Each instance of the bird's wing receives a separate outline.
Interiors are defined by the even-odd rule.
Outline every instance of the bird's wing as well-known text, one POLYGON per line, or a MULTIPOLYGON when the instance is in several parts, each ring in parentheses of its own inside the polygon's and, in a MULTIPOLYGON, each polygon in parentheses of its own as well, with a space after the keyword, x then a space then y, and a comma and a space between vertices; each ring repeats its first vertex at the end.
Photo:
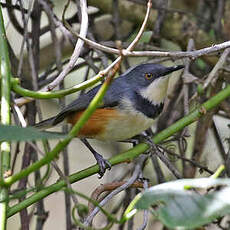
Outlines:
MULTIPOLYGON (((82 95, 64 108, 61 112, 54 117, 52 121, 52 125, 55 125, 61 122, 70 114, 74 112, 82 111, 86 109, 100 88, 101 85, 99 85, 87 92, 86 94, 82 95)), ((127 85, 124 81, 120 81, 120 79, 118 78, 114 80, 109 88, 106 93, 101 104, 99 106, 100 108, 111 107, 117 106, 120 100, 123 96, 125 93, 127 89, 127 85), (116 84, 113 83, 117 82, 116 83, 116 84)))

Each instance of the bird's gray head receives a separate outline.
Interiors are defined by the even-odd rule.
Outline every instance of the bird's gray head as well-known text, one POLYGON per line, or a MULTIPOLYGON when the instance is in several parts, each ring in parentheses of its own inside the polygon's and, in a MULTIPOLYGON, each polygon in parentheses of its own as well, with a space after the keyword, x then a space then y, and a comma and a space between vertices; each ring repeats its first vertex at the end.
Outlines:
POLYGON ((138 65, 129 69, 125 74, 127 76, 125 76, 128 80, 130 84, 135 85, 139 88, 144 88, 148 86, 153 82, 158 79, 158 80, 167 75, 175 71, 183 68, 185 66, 181 65, 169 67, 166 67, 162 65, 158 64, 147 63, 145 64, 138 65))
POLYGON ((148 64, 142 64, 134 67, 129 70, 125 73, 128 81, 131 86, 132 84, 132 88, 139 92, 143 97, 147 99, 151 102, 155 104, 160 103, 163 101, 167 94, 168 84, 168 77, 164 77, 173 72, 183 68, 185 66, 181 65, 169 67, 166 67, 162 65, 158 64, 146 63, 148 64))

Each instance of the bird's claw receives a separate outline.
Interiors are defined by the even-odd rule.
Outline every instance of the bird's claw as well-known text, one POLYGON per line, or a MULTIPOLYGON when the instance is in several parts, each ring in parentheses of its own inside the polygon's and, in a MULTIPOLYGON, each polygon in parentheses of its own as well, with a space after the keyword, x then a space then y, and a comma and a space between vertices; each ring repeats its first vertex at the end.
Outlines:
POLYGON ((98 175, 99 173, 99 178, 102 178, 107 168, 108 169, 110 170, 111 169, 111 165, 109 161, 103 158, 103 156, 97 153, 95 156, 96 159, 99 166, 99 170, 98 175))
POLYGON ((152 141, 151 137, 143 135, 140 135, 139 138, 140 142, 143 142, 149 145, 150 149, 150 150, 154 150, 156 147, 155 143, 152 141))
POLYGON ((150 155, 156 153, 158 150, 158 146, 153 142, 151 137, 146 135, 140 135, 137 137, 140 143, 142 142, 147 144, 148 146, 149 144, 149 150, 145 153, 149 153, 150 155))

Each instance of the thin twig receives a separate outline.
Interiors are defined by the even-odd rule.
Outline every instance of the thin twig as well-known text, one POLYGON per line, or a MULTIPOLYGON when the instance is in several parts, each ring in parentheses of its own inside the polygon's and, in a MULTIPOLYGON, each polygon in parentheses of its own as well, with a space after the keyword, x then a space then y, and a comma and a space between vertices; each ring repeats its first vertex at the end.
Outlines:
POLYGON ((176 168, 170 161, 167 156, 156 148, 153 150, 155 150, 154 152, 159 158, 167 167, 174 176, 179 179, 182 178, 181 174, 179 172, 176 168))
MULTIPOLYGON (((225 49, 218 61, 212 70, 209 74, 208 78, 205 81, 202 87, 204 91, 209 85, 210 85, 210 83, 214 84, 216 82, 217 78, 219 75, 217 74, 220 69, 223 68, 223 67, 230 52, 230 48, 226 48, 228 49, 225 49)), ((190 100, 192 100, 198 96, 198 93, 195 93, 190 100)), ((229 43, 230 45, 230 40, 229 43)))
POLYGON ((212 83, 214 84, 217 78, 216 79, 218 71, 222 68, 225 63, 228 56, 230 52, 230 48, 226 48, 228 49, 225 49, 223 53, 219 59, 217 63, 212 70, 209 75, 207 79, 203 85, 203 89, 205 89, 210 85, 208 84, 212 83))
MULTIPOLYGON (((194 59, 204 55, 213 54, 211 53, 217 52, 230 47, 230 40, 219 44, 215 44, 209 47, 204 48, 199 50, 191 51, 131 51, 126 49, 122 50, 124 56, 139 57, 170 57, 175 59, 176 58, 185 58, 185 57, 194 59)), ((105 46, 93 41, 86 38, 81 37, 80 35, 75 32, 74 32, 73 36, 74 35, 78 38, 82 39, 86 44, 95 49, 98 49, 105 52, 119 55, 119 50, 114 48, 112 48, 105 46)))
MULTIPOLYGON (((68 179, 68 177, 64 175, 62 171, 55 161, 52 161, 51 163, 54 168, 60 177, 61 179, 65 181, 69 189, 75 191, 72 188, 71 184, 68 179)), ((39 153, 44 157, 45 155, 46 154, 42 152, 34 143, 30 142, 28 142, 30 146, 31 146, 39 153)), ((70 193, 71 196, 74 203, 77 204, 78 202, 76 197, 74 193, 70 193)))
MULTIPOLYGON (((23 25, 24 23, 24 29, 23 40, 21 44, 20 50, 19 61, 17 72, 17 75, 20 76, 21 76, 23 64, 23 55, 25 43, 28 38, 28 25, 29 19, 31 15, 34 2, 35 1, 30 1, 29 4, 28 9, 28 13, 27 17, 25 17, 24 12, 25 11, 21 10, 23 25)), ((20 8, 23 9, 23 2, 21 1, 19 1, 20 5, 20 8)))
POLYGON ((158 7, 159 5, 161 8, 162 9, 158 9, 158 13, 156 21, 154 26, 153 35, 152 33, 152 38, 159 38, 160 33, 162 26, 162 25, 164 21, 166 13, 166 10, 168 6, 168 0, 161 0, 157 2, 156 2, 158 7))
POLYGON ((121 33, 120 29, 121 25, 121 21, 119 9, 119 0, 113 0, 112 5, 113 12, 112 13, 113 17, 112 21, 114 26, 115 38, 116 40, 120 40, 121 38, 121 33))
POLYGON ((226 174, 229 178, 230 176, 230 139, 228 139, 228 143, 229 147, 228 145, 228 151, 227 152, 225 164, 226 170, 226 174))
MULTIPOLYGON (((182 77, 184 83, 183 87, 184 103, 184 115, 187 115, 189 112, 189 106, 188 93, 189 93, 188 91, 189 89, 187 84, 186 84, 188 80, 186 79, 190 77, 189 73, 190 75, 189 68, 191 63, 191 59, 187 58, 186 58, 185 62, 185 66, 184 71, 182 77)), ((194 49, 194 40, 192 39, 190 39, 188 43, 187 50, 188 51, 190 51, 194 49)))
MULTIPOLYGON (((102 193, 107 192, 113 191, 115 189, 125 184, 128 181, 115 181, 115 182, 103 184, 97 187, 92 193, 90 197, 94 200, 99 200, 100 197, 102 193)), ((144 183, 141 181, 136 181, 129 187, 132 188, 144 188, 144 183)), ((89 209, 89 213, 91 213, 94 207, 94 205, 93 204, 89 202, 88 205, 89 209)), ((147 185, 150 186, 150 184, 147 185)))
MULTIPOLYGON (((80 54, 82 48, 84 44, 84 41, 80 39, 78 39, 78 40, 73 53, 71 56, 69 63, 67 64, 59 75, 52 83, 47 86, 47 90, 51 90, 55 88, 65 77, 76 64, 76 60, 77 61, 80 54)), ((82 21, 81 25, 80 34, 82 37, 86 37, 87 32, 88 28, 88 20, 87 5, 86 0, 80 0, 81 12, 82 18, 81 22, 82 21)))
POLYGON ((213 118, 212 124, 212 128, 213 132, 216 142, 216 146, 218 149, 221 157, 223 161, 227 158, 226 157, 227 154, 224 147, 221 136, 217 127, 213 118))
POLYGON ((222 21, 224 16, 225 6, 225 0, 218 0, 217 3, 218 4, 217 7, 215 18, 215 22, 214 27, 216 36, 220 39, 223 34, 223 30, 222 29, 223 25, 222 21))
POLYGON ((214 173, 214 172, 207 167, 191 159, 189 159, 179 155, 180 154, 177 154, 168 149, 161 146, 159 147, 161 148, 167 153, 173 156, 174 157, 175 157, 182 160, 183 161, 189 162, 191 164, 195 167, 199 168, 203 171, 205 171, 211 175, 214 173))
MULTIPOLYGON (((122 191, 126 189, 132 185, 137 179, 142 169, 143 164, 148 157, 148 155, 144 155, 140 156, 135 167, 135 169, 132 176, 126 183, 114 190, 103 200, 98 204, 102 207, 116 195, 122 191)), ((92 221, 95 215, 99 212, 99 208, 97 206, 89 215, 86 219, 84 223, 84 225, 89 226, 92 221)))
POLYGON ((23 115, 21 111, 17 105, 15 104, 13 104, 14 110, 16 111, 18 119, 19 120, 22 127, 26 127, 27 125, 26 120, 25 120, 23 115))
MULTIPOLYGON (((144 210, 143 218, 143 222, 142 225, 137 229, 139 230, 143 230, 147 227, 148 221, 149 210, 144 210)), ((144 189, 146 190, 148 187, 148 182, 145 178, 144 183, 144 189)))
POLYGON ((156 155, 154 154, 151 155, 151 159, 156 175, 157 183, 161 183, 165 182, 165 178, 159 163, 156 155))
MULTIPOLYGON (((185 62, 185 66, 184 71, 182 76, 183 82, 183 89, 182 87, 183 99, 184 115, 185 117, 188 113, 189 115, 189 85, 187 84, 188 80, 190 77, 190 72, 189 70, 191 62, 191 59, 187 58, 186 58, 185 62)), ((180 154, 183 157, 185 157, 185 153, 186 149, 184 148, 182 148, 184 139, 182 138, 179 138, 179 143, 178 141, 180 154)), ((187 47, 187 51, 192 51, 194 48, 194 40, 190 38, 187 47)), ((185 175, 186 167, 185 161, 182 161, 182 174, 185 175)), ((189 133, 188 127, 185 127, 181 134, 182 137, 183 137, 186 132, 187 136, 189 133)))

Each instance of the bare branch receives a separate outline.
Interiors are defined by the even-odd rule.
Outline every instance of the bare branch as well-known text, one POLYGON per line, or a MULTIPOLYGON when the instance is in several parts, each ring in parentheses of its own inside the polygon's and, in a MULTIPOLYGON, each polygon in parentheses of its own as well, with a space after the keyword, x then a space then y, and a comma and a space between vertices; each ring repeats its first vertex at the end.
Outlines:
MULTIPOLYGON (((143 155, 141 156, 140 156, 135 167, 135 169, 132 176, 127 182, 111 192, 108 196, 99 203, 100 206, 102 207, 116 195, 122 191, 126 189, 132 185, 138 178, 138 177, 141 172, 143 164, 148 157, 148 155, 143 155)), ((89 215, 86 219, 84 223, 84 225, 88 226, 92 221, 95 215, 99 212, 99 208, 97 206, 89 215)))
MULTIPOLYGON (((84 44, 84 41, 80 39, 78 39, 78 40, 73 53, 68 64, 67 64, 57 78, 50 84, 46 87, 47 90, 51 90, 53 89, 60 83, 76 64, 76 62, 80 54, 82 48, 84 44)), ((86 0, 80 0, 81 12, 82 18, 81 22, 81 27, 80 34, 82 37, 86 37, 87 32, 88 28, 88 20, 87 5, 86 0)))

